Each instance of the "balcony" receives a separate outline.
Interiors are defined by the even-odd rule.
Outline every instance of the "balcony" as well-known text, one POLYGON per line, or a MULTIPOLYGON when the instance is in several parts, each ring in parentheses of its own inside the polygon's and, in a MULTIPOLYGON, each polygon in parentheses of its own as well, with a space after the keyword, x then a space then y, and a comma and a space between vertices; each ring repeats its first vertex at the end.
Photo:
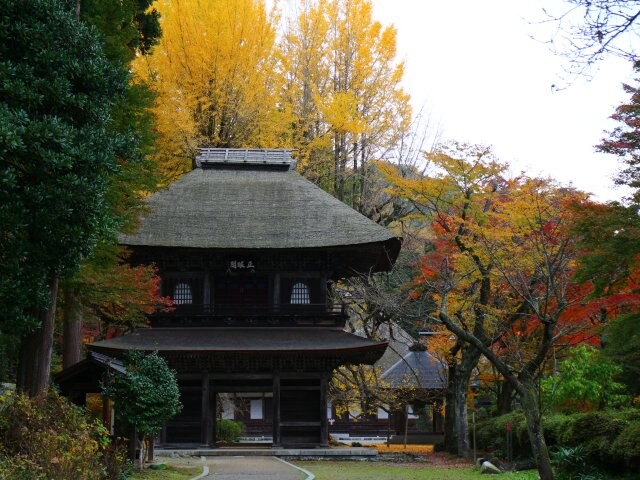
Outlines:
POLYGON ((176 305, 171 312, 157 312, 149 316, 152 327, 175 327, 179 326, 208 327, 249 327, 253 326, 268 327, 310 327, 343 328, 348 317, 345 310, 345 304, 328 305, 324 304, 263 305, 227 304, 203 305, 188 304, 184 305, 176 305))

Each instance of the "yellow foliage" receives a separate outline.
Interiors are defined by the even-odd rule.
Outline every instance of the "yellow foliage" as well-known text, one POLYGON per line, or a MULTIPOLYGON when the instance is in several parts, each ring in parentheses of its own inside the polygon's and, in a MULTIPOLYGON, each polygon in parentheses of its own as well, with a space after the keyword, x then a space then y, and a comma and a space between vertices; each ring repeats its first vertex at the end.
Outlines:
POLYGON ((434 452, 434 445, 429 444, 423 445, 409 445, 409 444, 405 446, 401 444, 393 444, 389 445, 383 444, 381 445, 372 445, 372 447, 376 448, 379 453, 404 453, 416 455, 425 455, 430 454, 434 452))
POLYGON ((294 137, 300 168, 308 176, 341 198, 345 195, 345 182, 351 177, 352 204, 358 206, 366 192, 363 178, 368 174, 366 167, 372 155, 393 145, 408 128, 411 118, 409 98, 400 85, 404 68, 402 63, 396 63, 396 30, 391 26, 385 27, 373 20, 371 3, 366 0, 339 1, 335 0, 304 0, 299 3, 299 15, 288 23, 281 45, 282 57, 286 77, 284 99, 296 118, 294 137))
POLYGON ((174 178, 190 168, 190 160, 197 147, 291 147, 287 129, 290 119, 287 111, 278 108, 283 79, 278 70, 275 43, 277 15, 267 12, 264 2, 257 0, 160 0, 157 7, 161 15, 162 39, 151 56, 138 58, 134 66, 136 73, 150 82, 158 95, 155 110, 160 141, 157 147, 157 158, 168 180, 174 178))

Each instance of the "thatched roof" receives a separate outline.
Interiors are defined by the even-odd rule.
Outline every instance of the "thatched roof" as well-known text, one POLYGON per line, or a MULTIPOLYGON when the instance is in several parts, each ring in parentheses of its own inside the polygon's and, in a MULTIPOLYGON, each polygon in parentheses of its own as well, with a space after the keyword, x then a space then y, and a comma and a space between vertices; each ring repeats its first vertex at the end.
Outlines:
POLYGON ((414 350, 412 349, 402 358, 381 375, 381 380, 389 384, 390 387, 395 388, 444 389, 446 386, 447 366, 425 350, 414 350))
POLYGON ((140 230, 133 235, 120 235, 120 244, 132 246, 181 247, 220 249, 278 249, 357 245, 386 242, 387 250, 398 252, 400 241, 393 233, 370 220, 327 193, 295 172, 288 152, 280 150, 241 150, 207 149, 197 160, 195 169, 163 190, 151 196, 147 201, 148 213, 142 218, 140 230))

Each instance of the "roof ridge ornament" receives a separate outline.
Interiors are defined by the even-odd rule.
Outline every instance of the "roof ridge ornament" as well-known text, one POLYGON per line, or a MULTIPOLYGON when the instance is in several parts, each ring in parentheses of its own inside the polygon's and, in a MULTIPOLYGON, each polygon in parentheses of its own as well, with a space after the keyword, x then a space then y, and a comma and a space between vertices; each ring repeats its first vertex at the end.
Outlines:
POLYGON ((195 161, 196 168, 229 168, 237 167, 245 169, 255 167, 263 167, 272 168, 280 170, 291 170, 295 169, 295 161, 291 156, 292 149, 260 149, 238 148, 200 148, 200 154, 196 156, 195 161))

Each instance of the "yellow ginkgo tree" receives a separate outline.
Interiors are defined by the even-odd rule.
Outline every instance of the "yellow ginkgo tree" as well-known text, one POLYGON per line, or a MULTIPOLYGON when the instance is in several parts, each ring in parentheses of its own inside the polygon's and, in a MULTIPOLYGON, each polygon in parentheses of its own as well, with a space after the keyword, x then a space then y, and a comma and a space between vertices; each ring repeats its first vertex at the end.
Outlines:
POLYGON ((367 0, 305 0, 300 2, 296 17, 289 20, 281 44, 286 80, 283 100, 296 119, 294 136, 303 173, 342 200, 361 210, 367 210, 368 179, 371 174, 371 158, 380 158, 399 141, 409 128, 411 113, 408 96, 401 86, 404 70, 404 63, 396 61, 396 29, 392 26, 385 27, 373 19, 371 2, 367 0))
POLYGON ((288 140, 288 121, 286 112, 279 107, 279 96, 283 80, 276 55, 276 32, 278 17, 259 0, 166 0, 158 2, 163 36, 153 55, 139 58, 134 68, 141 77, 150 81, 157 95, 155 110, 160 140, 156 146, 156 157, 168 182, 190 168, 190 160, 197 147, 281 147, 292 146, 288 140))

